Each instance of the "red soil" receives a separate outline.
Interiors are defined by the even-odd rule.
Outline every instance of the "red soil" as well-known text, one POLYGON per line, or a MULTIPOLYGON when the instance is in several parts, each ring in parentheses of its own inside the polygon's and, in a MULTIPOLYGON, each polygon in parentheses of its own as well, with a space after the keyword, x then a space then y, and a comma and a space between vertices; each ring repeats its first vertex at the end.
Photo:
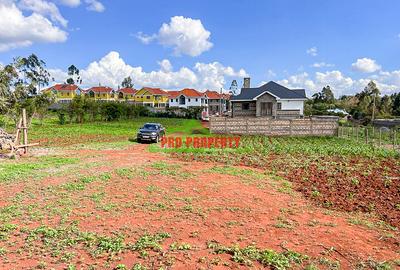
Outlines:
MULTIPOLYGON (((278 191, 273 180, 269 179, 260 180, 262 187, 255 183, 243 183, 243 177, 212 173, 203 171, 220 165, 215 163, 187 162, 173 159, 164 154, 149 153, 146 145, 135 145, 126 150, 89 150, 72 152, 68 154, 76 156, 93 154, 95 156, 82 162, 98 162, 102 166, 81 170, 86 174, 112 171, 117 168, 143 168, 156 161, 163 161, 172 165, 181 165, 179 169, 193 175, 187 178, 153 173, 145 178, 138 176, 132 178, 120 177, 113 173, 110 182, 94 182, 89 184, 86 189, 69 195, 76 203, 68 220, 77 221, 80 230, 109 235, 117 231, 124 231, 125 242, 134 242, 145 232, 155 233, 161 231, 170 233, 171 237, 162 244, 164 252, 151 252, 149 257, 142 259, 137 253, 129 251, 119 254, 120 260, 112 261, 108 267, 104 265, 106 258, 102 257, 95 260, 82 249, 73 250, 78 255, 71 261, 86 270, 88 265, 97 263, 99 269, 109 269, 123 262, 129 269, 137 262, 147 265, 149 269, 156 269, 161 265, 168 265, 172 259, 172 269, 237 269, 245 267, 230 260, 230 256, 213 254, 207 247, 207 242, 213 240, 227 246, 238 244, 243 247, 254 243, 260 248, 281 251, 286 248, 305 254, 313 258, 325 257, 340 262, 342 269, 352 269, 358 262, 370 260, 380 261, 400 259, 399 233, 393 231, 391 237, 383 237, 386 233, 381 229, 349 224, 348 219, 352 215, 341 212, 330 211, 311 205, 300 193, 286 194, 278 191), (112 204, 116 207, 109 212, 100 208, 89 198, 93 193, 104 192, 103 203, 112 204), (167 248, 172 242, 189 243, 192 248, 186 251, 172 251, 167 248), (280 218, 291 224, 290 228, 279 228, 277 224, 280 218), (166 208, 150 209, 161 202, 166 208), (181 210, 188 205, 192 206, 186 210, 181 210), (154 191, 149 191, 149 187, 155 187, 154 191)), ((55 260, 45 252, 35 254, 18 253, 17 249, 24 245, 24 240, 18 232, 10 238, 16 243, 12 246, 7 246, 8 254, 0 258, 0 269, 29 269, 37 266, 39 261, 45 261, 48 268, 63 269, 68 264, 55 260)), ((25 205, 35 203, 41 207, 58 199, 45 196, 45 186, 59 185, 72 180, 67 177, 47 178, 40 182, 14 183, 3 185, 0 190, 0 205, 10 204, 17 191, 29 189, 35 196, 24 200, 25 205)), ((59 217, 46 216, 41 222, 32 222, 22 215, 11 223, 34 228, 42 222, 50 226, 57 226, 60 222, 59 217)), ((263 267, 255 263, 256 268, 263 267)), ((5 246, 0 240, 0 247, 5 246)))

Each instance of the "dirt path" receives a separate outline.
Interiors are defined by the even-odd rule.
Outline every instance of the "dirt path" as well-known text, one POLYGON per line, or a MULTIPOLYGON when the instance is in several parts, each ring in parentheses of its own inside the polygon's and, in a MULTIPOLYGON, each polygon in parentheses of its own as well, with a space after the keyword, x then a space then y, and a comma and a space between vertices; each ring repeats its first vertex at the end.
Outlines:
MULTIPOLYGON (((220 164, 197 162, 185 162, 173 159, 164 154, 147 152, 148 145, 134 145, 125 150, 85 150, 68 152, 68 156, 88 156, 82 163, 98 165, 80 169, 80 173, 88 175, 110 172, 111 176, 107 182, 95 181, 86 185, 84 189, 68 193, 68 199, 72 199, 68 220, 76 222, 80 230, 110 235, 116 232, 124 232, 124 242, 135 242, 145 232, 151 233, 166 232, 171 236, 162 243, 163 253, 152 251, 145 256, 136 252, 124 251, 111 261, 101 258, 93 259, 81 247, 71 248, 75 255, 69 262, 85 269, 90 265, 96 265, 98 269, 111 269, 118 264, 123 264, 130 268, 138 262, 152 270, 162 266, 168 269, 234 269, 246 267, 231 260, 231 256, 214 254, 207 245, 211 240, 225 246, 238 245, 242 247, 253 244, 260 248, 281 251, 288 249, 310 256, 321 269, 335 269, 337 263, 344 269, 354 269, 359 263, 377 262, 400 259, 399 235, 397 231, 388 232, 376 226, 354 225, 348 221, 353 217, 344 213, 329 211, 311 205, 299 194, 290 190, 284 183, 264 176, 262 171, 248 168, 225 168, 220 164), (92 199, 101 193, 101 200, 92 199)), ((24 245, 21 235, 14 235, 8 239, 16 242, 14 247, 7 246, 8 254, 0 258, 0 269, 25 269, 36 266, 41 259, 49 266, 62 270, 68 263, 51 259, 45 248, 40 254, 22 255, 16 251, 24 245)), ((38 210, 58 200, 46 190, 37 186, 59 187, 74 180, 73 176, 43 178, 42 183, 28 182, 22 186, 34 194, 22 202, 38 205, 38 210)), ((46 215, 43 220, 32 222, 18 216, 18 223, 33 228, 41 224, 56 227, 61 223, 59 215, 46 215)), ((0 194, 3 205, 13 199, 11 192, 1 189, 0 194)), ((18 190, 19 184, 9 184, 9 190, 18 190)), ((253 267, 257 269, 263 266, 254 261, 253 267)), ((356 216, 357 220, 362 220, 366 217, 356 216)), ((373 220, 367 220, 369 224, 375 224, 373 220)))

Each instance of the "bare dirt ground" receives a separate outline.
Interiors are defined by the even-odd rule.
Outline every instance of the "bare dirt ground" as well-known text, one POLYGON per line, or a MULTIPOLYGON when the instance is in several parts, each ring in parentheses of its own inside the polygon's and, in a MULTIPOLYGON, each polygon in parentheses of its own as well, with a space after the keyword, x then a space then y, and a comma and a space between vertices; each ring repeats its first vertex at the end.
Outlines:
POLYGON ((148 144, 131 146, 122 150, 70 150, 65 152, 66 156, 83 157, 78 167, 63 174, 48 172, 49 176, 37 179, 1 184, 0 189, 0 202, 3 218, 0 230, 0 269, 132 269, 146 269, 197 269, 262 269, 269 266, 256 261, 242 263, 228 252, 216 252, 210 242, 229 247, 236 245, 243 247, 253 245, 260 249, 271 249, 281 253, 290 250, 309 256, 305 263, 291 264, 293 269, 304 269, 308 264, 311 269, 379 269, 379 262, 400 260, 400 238, 397 230, 389 230, 372 217, 328 210, 311 205, 301 194, 290 189, 286 182, 271 178, 260 169, 225 167, 219 163, 184 162, 159 153, 147 152, 148 144))

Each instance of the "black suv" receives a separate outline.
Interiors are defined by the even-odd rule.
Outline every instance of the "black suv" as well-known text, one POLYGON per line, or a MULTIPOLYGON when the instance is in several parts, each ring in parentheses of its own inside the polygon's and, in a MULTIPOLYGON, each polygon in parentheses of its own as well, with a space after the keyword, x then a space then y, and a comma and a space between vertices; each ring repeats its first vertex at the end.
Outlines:
POLYGON ((165 129, 161 124, 157 123, 147 123, 142 127, 140 128, 138 133, 137 136, 137 142, 147 141, 154 142, 159 142, 161 138, 161 137, 165 135, 165 129))

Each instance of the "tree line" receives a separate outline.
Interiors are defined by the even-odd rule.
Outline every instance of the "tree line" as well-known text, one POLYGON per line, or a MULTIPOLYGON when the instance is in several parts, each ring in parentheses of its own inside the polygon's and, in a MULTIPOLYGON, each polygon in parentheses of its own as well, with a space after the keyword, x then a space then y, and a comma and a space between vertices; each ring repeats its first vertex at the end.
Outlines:
POLYGON ((346 116, 345 111, 352 118, 361 122, 368 123, 378 118, 395 118, 400 116, 400 93, 396 93, 389 95, 381 95, 381 92, 374 81, 370 81, 364 89, 354 95, 344 95, 336 99, 330 86, 323 87, 321 91, 313 95, 312 98, 307 101, 305 107, 305 115, 333 115, 346 116))
MULTIPOLYGON (((56 100, 56 96, 50 92, 42 93, 43 88, 48 86, 49 82, 54 81, 46 67, 46 63, 32 53, 29 57, 16 57, 10 64, 0 67, 0 114, 5 115, 17 123, 23 107, 27 110, 29 119, 35 116, 42 122, 48 113, 48 109, 56 100)), ((331 114, 344 116, 346 111, 354 119, 368 123, 377 118, 392 118, 400 116, 400 93, 382 96, 380 91, 375 82, 370 81, 364 89, 354 95, 344 95, 336 99, 330 86, 325 87, 305 102, 305 115, 327 115, 331 114)), ((168 109, 164 112, 150 112, 147 108, 126 103, 114 102, 101 103, 78 95, 70 104, 63 107, 59 114, 60 119, 65 122, 67 117, 70 122, 94 121, 98 119, 108 121, 124 118, 128 119, 139 116, 181 117, 192 118, 198 118, 201 110, 196 108, 176 110, 168 109)), ((74 64, 68 67, 68 77, 64 83, 71 84, 82 84, 82 78, 79 70, 74 64)), ((127 77, 121 83, 121 87, 133 87, 133 81, 131 77, 127 77)))
POLYGON ((181 118, 194 119, 200 119, 202 108, 168 108, 164 111, 150 111, 147 106, 136 105, 126 102, 109 101, 105 102, 95 100, 83 95, 79 95, 74 97, 71 102, 63 105, 62 107, 55 110, 57 112, 60 124, 71 123, 79 123, 99 121, 110 121, 126 119, 133 119, 141 116, 154 117, 181 118))

